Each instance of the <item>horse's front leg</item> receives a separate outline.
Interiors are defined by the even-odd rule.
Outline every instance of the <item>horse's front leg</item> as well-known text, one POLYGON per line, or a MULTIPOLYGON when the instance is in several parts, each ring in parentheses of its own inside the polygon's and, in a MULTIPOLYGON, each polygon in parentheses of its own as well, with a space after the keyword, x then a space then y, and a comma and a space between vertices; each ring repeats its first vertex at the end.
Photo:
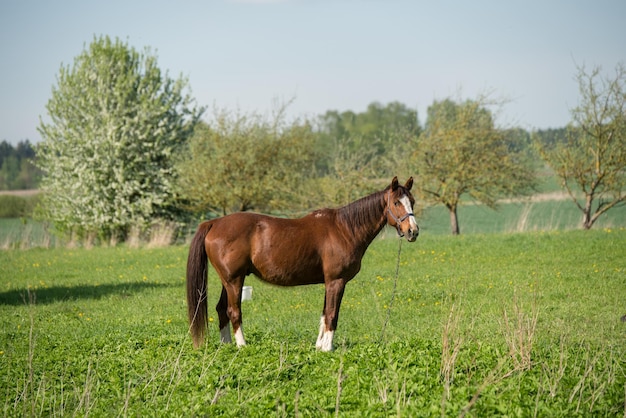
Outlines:
POLYGON ((333 347, 333 343, 334 333, 337 327, 340 306, 344 291, 346 282, 342 279, 337 279, 326 282, 325 288, 325 299, 323 312, 320 323, 320 330, 316 344, 316 348, 325 352, 332 351, 333 347))

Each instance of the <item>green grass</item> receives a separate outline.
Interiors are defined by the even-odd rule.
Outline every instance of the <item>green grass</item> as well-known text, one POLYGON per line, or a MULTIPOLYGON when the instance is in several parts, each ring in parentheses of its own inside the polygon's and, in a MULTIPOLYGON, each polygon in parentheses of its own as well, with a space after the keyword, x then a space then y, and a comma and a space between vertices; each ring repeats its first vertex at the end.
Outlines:
MULTIPOLYGON (((626 364, 626 323, 619 320, 626 312, 626 229, 510 234, 484 234, 453 237, 424 234, 414 244, 403 242, 399 277, 394 294, 397 241, 391 234, 375 241, 364 258, 362 271, 347 287, 333 353, 316 352, 314 346, 323 300, 323 286, 276 288, 249 277, 246 284, 254 286, 253 300, 242 305, 248 347, 220 346, 214 311, 208 341, 200 350, 193 350, 187 330, 184 281, 187 248, 143 249, 114 248, 9 250, 0 252, 0 408, 4 416, 328 416, 339 412, 341 416, 496 416, 623 416, 625 412, 626 364)), ((212 269, 209 278, 210 307, 217 302, 219 283, 212 269)))

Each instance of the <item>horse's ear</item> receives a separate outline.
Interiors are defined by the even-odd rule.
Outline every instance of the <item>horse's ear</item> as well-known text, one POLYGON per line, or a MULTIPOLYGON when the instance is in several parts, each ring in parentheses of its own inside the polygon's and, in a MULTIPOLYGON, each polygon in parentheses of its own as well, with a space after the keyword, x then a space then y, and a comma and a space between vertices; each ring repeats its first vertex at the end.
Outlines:
POLYGON ((394 176, 394 177, 391 184, 391 190, 395 192, 399 186, 399 184, 397 176, 394 176))
POLYGON ((404 186, 407 191, 410 191, 412 187, 413 183, 413 177, 410 177, 405 184, 405 186, 404 186))

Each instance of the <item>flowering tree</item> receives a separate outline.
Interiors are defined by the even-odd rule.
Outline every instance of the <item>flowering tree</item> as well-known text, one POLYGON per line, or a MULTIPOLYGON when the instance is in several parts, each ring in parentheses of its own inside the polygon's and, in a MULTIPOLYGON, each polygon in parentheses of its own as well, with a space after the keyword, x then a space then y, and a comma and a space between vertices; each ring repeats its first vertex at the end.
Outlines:
POLYGON ((172 157, 192 133, 203 109, 196 107, 189 94, 185 94, 187 79, 171 79, 157 67, 156 57, 147 51, 140 53, 118 40, 113 41, 106 37, 94 39, 88 49, 75 58, 74 66, 62 66, 47 107, 50 123, 40 122, 39 130, 43 139, 37 149, 37 163, 44 173, 41 186, 43 216, 54 223, 59 230, 83 235, 96 234, 102 237, 124 237, 131 227, 144 228, 157 218, 172 219, 176 217, 176 172, 173 167, 172 157))

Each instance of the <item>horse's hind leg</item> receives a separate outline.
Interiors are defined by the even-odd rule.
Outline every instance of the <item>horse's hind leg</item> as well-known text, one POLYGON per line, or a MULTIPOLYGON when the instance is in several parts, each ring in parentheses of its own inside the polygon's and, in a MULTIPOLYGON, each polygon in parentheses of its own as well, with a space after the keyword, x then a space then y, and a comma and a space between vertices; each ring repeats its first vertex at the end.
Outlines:
POLYGON ((226 289, 223 285, 222 287, 221 296, 216 306, 216 310, 218 315, 219 323, 220 335, 220 339, 222 343, 230 343, 232 342, 230 330, 230 322, 227 311, 228 305, 228 299, 226 289))
POLYGON ((243 334, 241 308, 241 298, 243 283, 243 277, 224 284, 225 292, 227 295, 227 307, 226 312, 232 326, 237 346, 241 346, 246 345, 245 339, 243 334))

